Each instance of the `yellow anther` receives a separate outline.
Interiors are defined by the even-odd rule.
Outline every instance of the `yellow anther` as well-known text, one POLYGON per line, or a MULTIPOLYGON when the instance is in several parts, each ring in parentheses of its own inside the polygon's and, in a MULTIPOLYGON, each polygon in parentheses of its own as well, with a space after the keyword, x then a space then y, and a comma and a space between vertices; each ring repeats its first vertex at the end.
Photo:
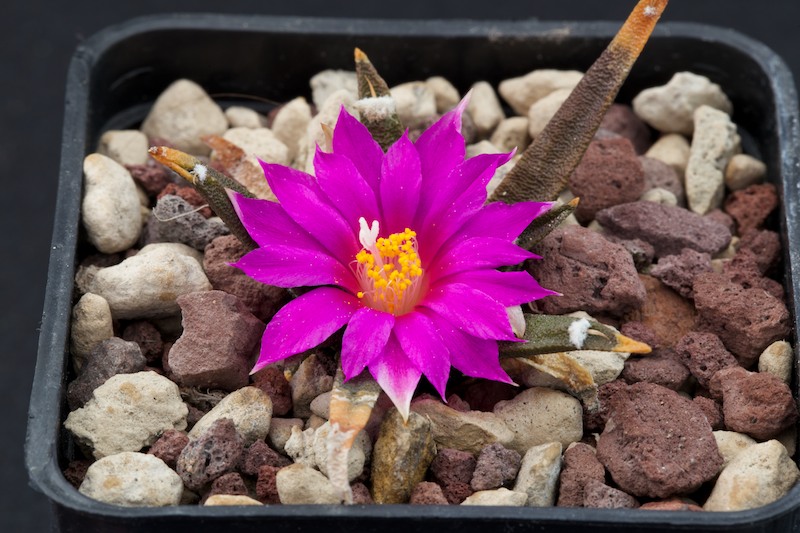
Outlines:
POLYGON ((358 291, 360 292, 357 292, 357 296, 359 299, 363 299, 365 295, 366 294, 362 291, 358 291))

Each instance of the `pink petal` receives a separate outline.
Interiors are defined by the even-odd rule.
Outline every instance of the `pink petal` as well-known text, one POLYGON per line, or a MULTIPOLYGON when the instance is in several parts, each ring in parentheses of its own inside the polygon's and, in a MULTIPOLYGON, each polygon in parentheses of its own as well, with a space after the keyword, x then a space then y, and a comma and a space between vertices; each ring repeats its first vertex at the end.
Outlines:
POLYGON ((331 204, 335 206, 350 225, 353 231, 357 233, 359 226, 358 219, 363 217, 370 222, 379 218, 379 211, 375 193, 350 159, 340 154, 322 152, 318 146, 314 161, 316 177, 320 187, 327 196, 331 204))
POLYGON ((362 307, 352 316, 344 333, 342 344, 342 353, 341 358, 345 381, 358 375, 384 351, 395 322, 394 316, 388 313, 378 311, 368 307, 362 307))
POLYGON ((412 225, 420 198, 421 177, 419 156, 414 146, 408 138, 407 132, 389 148, 384 158, 381 170, 380 199, 383 218, 382 234, 386 235, 399 232, 412 225))
POLYGON ((450 364, 448 349, 438 332, 429 318, 421 313, 417 312, 411 312, 404 315, 397 317, 394 332, 404 352, 412 362, 428 379, 443 399, 445 399, 445 388, 449 376, 450 364))
POLYGON ((440 255, 434 258, 427 267, 428 274, 434 279, 469 270, 497 268, 503 266, 518 264, 528 259, 540 257, 506 240, 487 237, 477 237, 458 242, 448 243, 447 247, 441 250, 440 255))
POLYGON ((267 325, 262 339, 260 355, 251 373, 256 372, 268 364, 305 351, 318 345, 347 323, 355 312, 361 307, 361 302, 354 296, 337 288, 321 287, 302 295, 281 308, 267 325))
POLYGON ((450 359, 451 365, 465 375, 471 377, 488 379, 506 383, 513 384, 511 379, 502 368, 499 361, 499 352, 497 342, 493 340, 481 339, 464 333, 460 331, 447 321, 428 311, 423 311, 429 316, 442 337, 447 339, 450 352, 450 359))
POLYGON ((421 377, 421 373, 405 354, 396 337, 392 335, 387 343, 383 353, 380 357, 375 358, 369 366, 369 370, 382 389, 386 393, 405 420, 407 420, 412 396, 421 377))
POLYGON ((506 204, 502 202, 495 202, 486 206, 460 228, 459 234, 471 237, 494 237, 511 241, 517 238, 533 220, 550 209, 552 202, 521 202, 513 204, 506 204))
POLYGON ((433 193, 438 188, 446 185, 451 170, 465 160, 465 144, 461 131, 461 117, 468 101, 465 96, 457 107, 444 115, 418 138, 415 145, 420 158, 424 194, 420 202, 420 213, 428 213, 435 197, 427 193, 433 193))
POLYGON ((323 252, 325 249, 322 244, 301 227, 289 216, 281 205, 275 202, 259 199, 245 197, 234 192, 231 196, 232 204, 236 212, 249 234, 259 246, 293 246, 297 248, 323 252))
MULTIPOLYGON (((497 168, 507 162, 514 153, 483 154, 461 161, 455 166, 451 170, 444 180, 436 186, 426 190, 426 208, 428 216, 434 216, 446 210, 476 182, 488 182, 494 174, 497 168)), ((484 191, 481 201, 485 200, 486 195, 484 191)), ((427 217, 426 221, 431 220, 427 217)))
POLYGON ((467 334, 483 339, 505 340, 514 341, 518 340, 513 332, 504 306, 484 293, 463 284, 449 284, 432 287, 420 305, 432 310, 441 318, 448 321, 457 328, 467 334))
POLYGON ((350 159, 361 175, 375 192, 379 191, 379 186, 381 171, 381 165, 384 154, 378 143, 374 140, 365 126, 349 114, 342 105, 334 131, 332 142, 333 152, 350 159))
POLYGON ((526 271, 510 272, 502 272, 495 270, 473 270, 459 273, 436 280, 436 284, 443 284, 460 283, 482 292, 506 307, 527 303, 548 296, 560 294, 544 288, 526 271))
POLYGON ((289 246, 271 246, 264 248, 258 248, 248 253, 232 265, 242 270, 250 277, 259 282, 286 288, 305 286, 334 285, 343 287, 354 293, 361 289, 351 270, 326 253, 313 250, 300 249, 289 246))
POLYGON ((335 207, 330 204, 324 194, 311 176, 302 172, 283 166, 261 162, 268 182, 272 190, 289 216, 300 226, 313 236, 335 257, 345 264, 349 263, 361 247, 357 242, 356 235, 351 227, 335 207))

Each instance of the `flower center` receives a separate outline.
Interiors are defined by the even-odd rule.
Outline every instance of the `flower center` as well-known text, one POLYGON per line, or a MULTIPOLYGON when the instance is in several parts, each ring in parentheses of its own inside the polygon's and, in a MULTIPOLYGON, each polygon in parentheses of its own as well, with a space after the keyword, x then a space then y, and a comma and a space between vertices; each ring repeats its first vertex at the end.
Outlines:
POLYGON ((407 227, 404 232, 392 234, 385 238, 377 238, 380 224, 373 220, 371 228, 367 226, 366 220, 362 217, 358 220, 360 225, 359 240, 364 248, 356 255, 356 273, 363 290, 356 294, 370 307, 399 316, 412 310, 418 301, 421 293, 423 276, 415 232, 407 227))

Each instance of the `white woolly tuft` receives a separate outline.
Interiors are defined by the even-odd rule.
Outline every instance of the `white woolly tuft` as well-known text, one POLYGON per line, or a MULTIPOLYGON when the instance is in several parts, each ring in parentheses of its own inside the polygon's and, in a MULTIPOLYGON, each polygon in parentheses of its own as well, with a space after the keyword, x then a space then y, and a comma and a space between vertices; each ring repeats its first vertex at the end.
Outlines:
POLYGON ((197 178, 201 183, 205 181, 207 176, 207 171, 208 171, 207 167, 201 164, 197 164, 193 167, 192 172, 197 178))
POLYGON ((581 318, 570 325, 568 329, 569 337, 570 341, 577 349, 581 349, 586 340, 588 330, 591 324, 587 319, 581 318))

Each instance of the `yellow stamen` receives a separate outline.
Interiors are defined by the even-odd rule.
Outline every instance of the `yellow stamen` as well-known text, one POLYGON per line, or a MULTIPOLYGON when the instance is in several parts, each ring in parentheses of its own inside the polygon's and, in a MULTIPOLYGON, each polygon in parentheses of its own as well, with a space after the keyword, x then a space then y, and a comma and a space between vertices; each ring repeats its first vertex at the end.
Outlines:
POLYGON ((376 309, 399 315, 406 313, 413 309, 420 297, 423 275, 420 258, 417 251, 416 233, 408 228, 401 232, 392 234, 384 238, 377 238, 378 229, 377 222, 373 222, 372 231, 367 227, 366 220, 360 219, 361 228, 360 239, 364 248, 356 254, 356 268, 363 290, 358 292, 357 297, 365 299, 367 304, 376 309))

